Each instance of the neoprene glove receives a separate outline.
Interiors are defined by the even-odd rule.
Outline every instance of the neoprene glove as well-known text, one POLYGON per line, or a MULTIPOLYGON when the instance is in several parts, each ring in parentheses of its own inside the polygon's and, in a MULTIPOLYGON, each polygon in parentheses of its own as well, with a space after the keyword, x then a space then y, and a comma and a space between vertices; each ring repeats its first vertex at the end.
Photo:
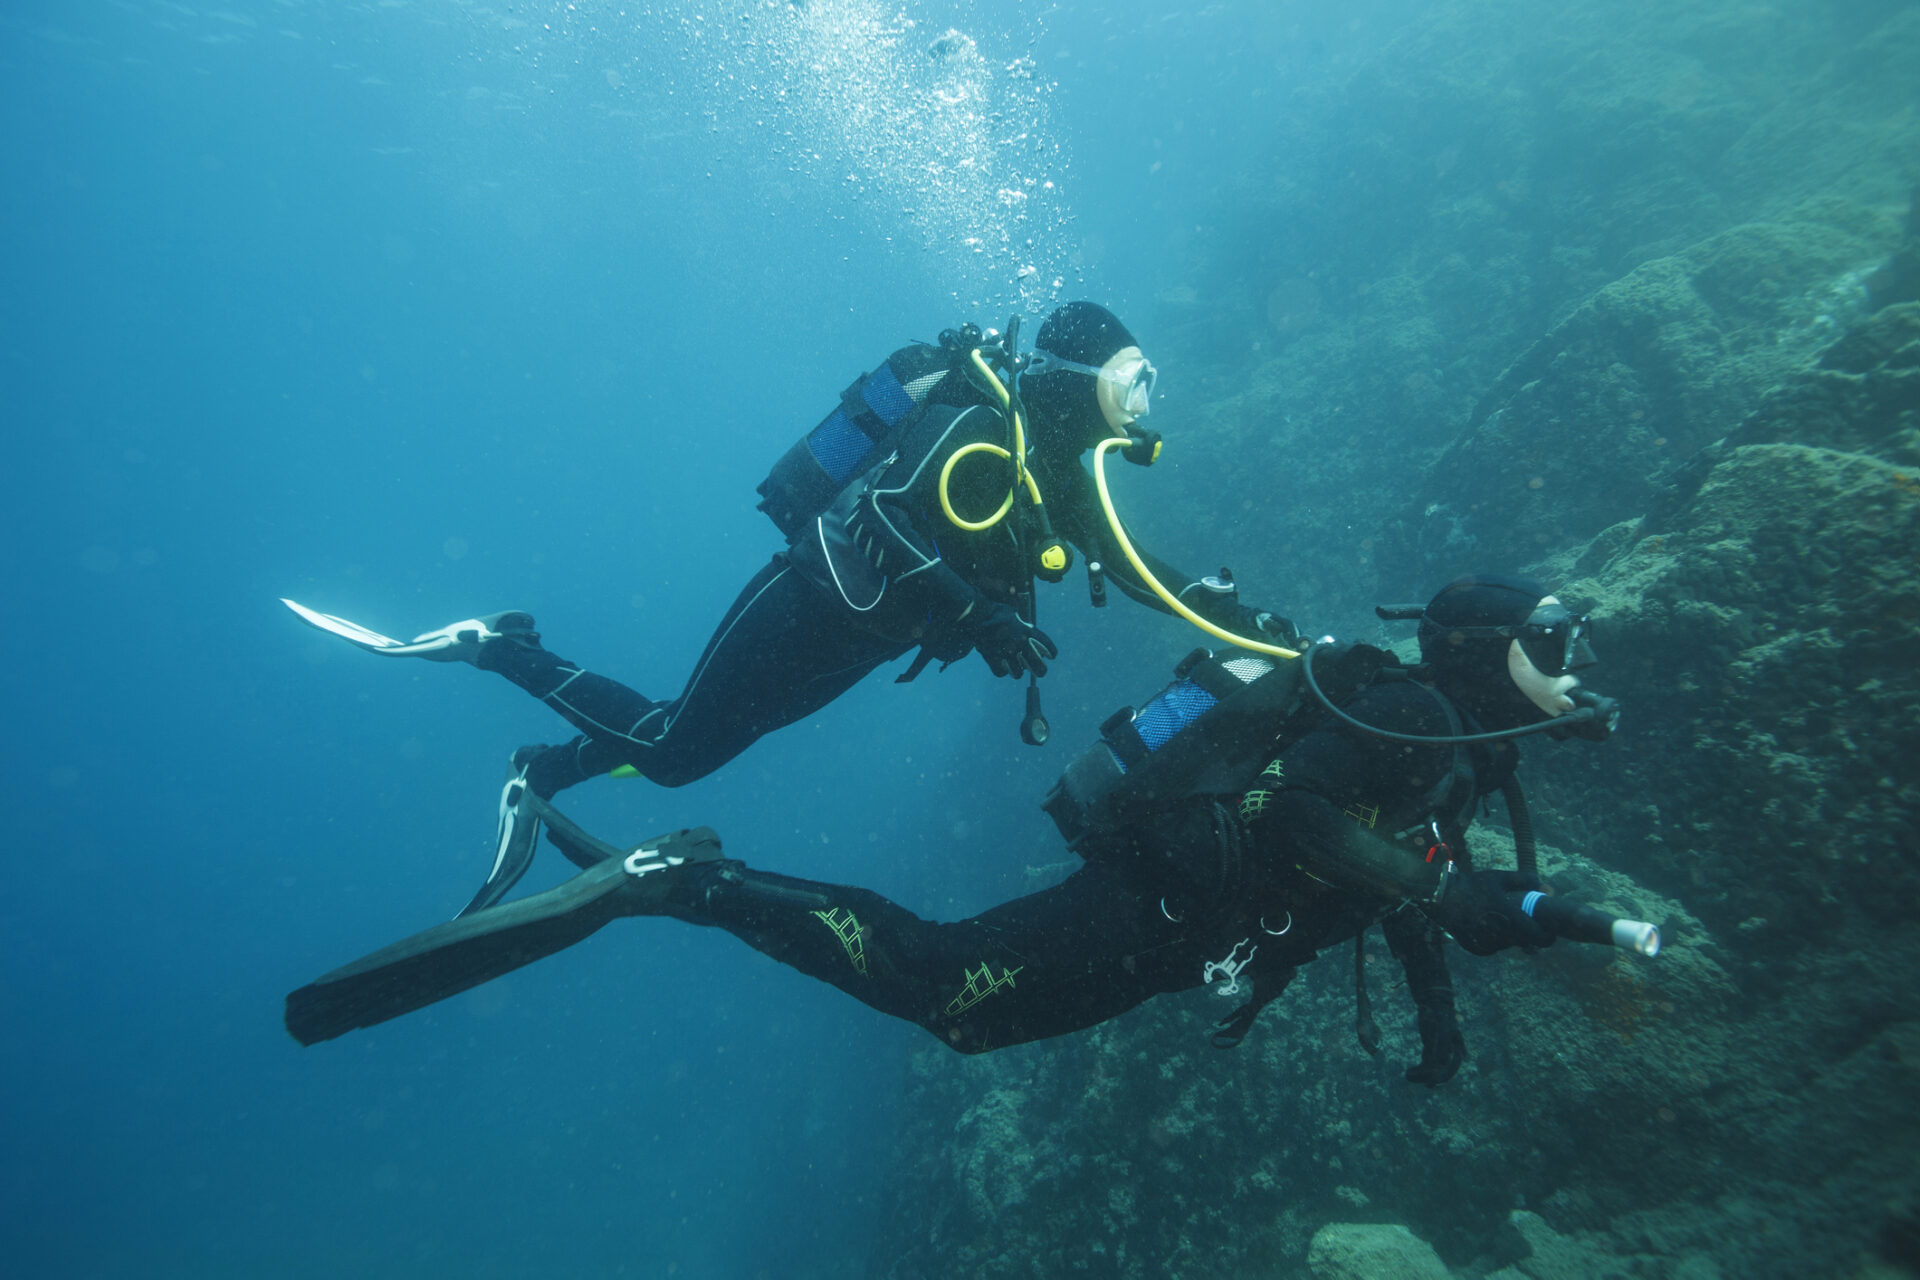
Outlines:
POLYGON ((1290 647, 1297 642, 1298 635, 1291 621, 1277 614, 1233 600, 1218 610, 1218 622, 1226 630, 1245 637, 1290 647))
POLYGON ((1431 909, 1431 917, 1466 950, 1477 955, 1491 955, 1512 946, 1545 947, 1555 941, 1555 935, 1516 907, 1512 896, 1540 889, 1539 876, 1515 871, 1480 870, 1451 878, 1439 902, 1431 909))
POLYGON ((1021 677, 1031 670, 1035 676, 1045 676, 1048 662, 1058 657, 1057 646, 1044 632, 1021 619, 1014 609, 1004 604, 981 602, 962 625, 968 627, 971 640, 995 676, 1021 677))

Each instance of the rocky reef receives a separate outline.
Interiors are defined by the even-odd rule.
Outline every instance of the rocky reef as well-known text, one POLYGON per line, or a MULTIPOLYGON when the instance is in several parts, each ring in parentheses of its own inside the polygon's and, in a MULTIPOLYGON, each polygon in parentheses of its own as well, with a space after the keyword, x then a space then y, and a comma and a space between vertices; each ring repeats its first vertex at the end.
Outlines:
MULTIPOLYGON (((1196 277, 1231 279, 1184 331, 1182 359, 1215 358, 1210 446, 1274 457, 1271 508, 1192 500, 1204 533, 1283 549, 1304 621, 1380 640, 1372 602, 1420 598, 1453 572, 1496 566, 1534 572, 1598 618, 1596 684, 1628 709, 1613 742, 1528 747, 1526 764, 1544 869, 1557 891, 1661 924, 1668 947, 1655 961, 1564 943, 1532 955, 1454 960, 1471 1060, 1452 1084, 1428 1091, 1401 1078, 1418 1049, 1411 1011, 1377 937, 1369 973, 1387 1045, 1375 1058, 1357 1044, 1350 952, 1312 965, 1235 1051, 1213 1050, 1207 1032, 1231 1005, 1201 991, 1162 999, 1087 1034, 967 1060, 929 1044, 914 1055, 890 1215, 870 1268, 883 1277, 1574 1277, 1891 1276, 1920 1273, 1920 765, 1920 303, 1911 202, 1920 147, 1920 9, 1910 5, 1656 6, 1587 5, 1550 35, 1511 5, 1441 7, 1411 25, 1275 141, 1289 177, 1251 171, 1235 198, 1296 233, 1189 251, 1196 277)), ((1474 828, 1483 863, 1512 858, 1498 814, 1474 828)))

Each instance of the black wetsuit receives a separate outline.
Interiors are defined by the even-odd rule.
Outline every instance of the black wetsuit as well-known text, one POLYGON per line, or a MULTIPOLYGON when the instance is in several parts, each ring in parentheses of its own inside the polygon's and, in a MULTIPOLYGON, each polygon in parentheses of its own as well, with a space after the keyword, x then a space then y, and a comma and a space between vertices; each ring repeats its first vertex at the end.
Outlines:
MULTIPOLYGON (((1347 728, 1322 725, 1284 748, 1243 796, 1189 798, 1128 835, 1089 852, 1085 864, 1060 884, 954 923, 932 923, 867 890, 781 877, 724 863, 671 912, 689 921, 724 928, 760 951, 852 995, 875 1009, 918 1024, 961 1052, 980 1052, 1090 1027, 1160 994, 1220 982, 1221 995, 1239 995, 1255 1011, 1320 951, 1381 920, 1418 1004, 1443 993, 1447 1019, 1453 1013, 1439 933, 1419 910, 1362 888, 1334 884, 1346 850, 1441 817, 1464 860, 1463 828, 1480 796, 1499 787, 1518 754, 1510 747, 1456 754, 1453 747, 1405 746, 1347 728)), ((1438 697, 1423 685, 1376 685, 1349 701, 1347 710, 1369 724, 1420 735, 1448 735, 1453 724, 1438 697)))
MULTIPOLYGON (((705 777, 763 735, 821 709, 878 667, 920 646, 942 661, 957 660, 972 648, 970 632, 988 609, 1014 607, 1029 583, 1010 519, 975 534, 949 522, 939 503, 938 479, 949 457, 969 443, 1004 443, 1005 423, 993 409, 934 404, 907 430, 893 456, 847 486, 828 512, 802 526, 792 545, 752 578, 723 617, 678 699, 657 701, 540 648, 495 643, 482 650, 479 666, 497 671, 545 702, 581 731, 581 736, 531 757, 528 782, 543 796, 626 764, 660 785, 677 786, 705 777)), ((1052 458, 1037 450, 1032 464, 1057 534, 1106 565, 1110 578, 1124 593, 1165 611, 1117 551, 1090 477, 1074 457, 1052 458)), ((1012 472, 1008 462, 977 454, 961 459, 951 478, 950 500, 963 517, 976 522, 991 514, 1006 495, 1012 472)), ((1203 616, 1228 626, 1239 625, 1242 606, 1143 553, 1153 574, 1203 616)))

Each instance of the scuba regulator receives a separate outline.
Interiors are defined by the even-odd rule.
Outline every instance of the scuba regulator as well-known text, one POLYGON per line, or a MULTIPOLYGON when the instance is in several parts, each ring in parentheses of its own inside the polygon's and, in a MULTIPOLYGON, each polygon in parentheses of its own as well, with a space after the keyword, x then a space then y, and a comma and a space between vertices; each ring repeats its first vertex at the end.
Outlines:
MULTIPOLYGON (((1004 333, 982 331, 972 323, 940 333, 940 344, 963 359, 962 366, 973 385, 996 401, 1010 433, 1005 446, 979 441, 956 450, 943 466, 938 485, 939 502, 948 520, 960 529, 978 533, 993 528, 1019 509, 1013 531, 1029 576, 1021 595, 1019 612, 1025 624, 1037 628, 1037 594, 1033 585, 1036 578, 1053 584, 1063 580, 1072 565, 1072 549, 1054 533, 1040 488, 1026 464, 1025 409, 1019 394, 1019 378, 1028 361, 1018 351, 1020 316, 1010 316, 1004 333), (997 510, 982 521, 968 520, 952 506, 950 487, 953 471, 961 460, 977 453, 1010 461, 1014 474, 1006 497, 997 510), (1020 503, 1023 488, 1032 503, 1020 503)), ((1025 712, 1020 727, 1021 739, 1029 745, 1044 745, 1051 733, 1043 712, 1036 674, 1029 670, 1025 712)))
MULTIPOLYGON (((938 495, 946 519, 968 533, 988 531, 1019 509, 1015 532, 1029 576, 1019 610, 1025 623, 1037 627, 1035 580, 1058 584, 1071 571, 1073 549, 1054 532, 1040 488, 1027 466, 1026 411, 1020 392, 1021 377, 1032 364, 1032 355, 1019 352, 1020 315, 1011 315, 1003 332, 983 331, 972 322, 940 333, 939 342, 963 368, 972 384, 999 406, 1010 436, 1005 446, 980 441, 960 448, 949 457, 939 477, 938 495), (1014 470, 1008 492, 996 510, 983 520, 970 520, 954 508, 951 499, 952 473, 961 460, 979 453, 1010 461, 1014 470), (1023 488, 1032 502, 1021 502, 1023 488)), ((1159 432, 1142 430, 1104 440, 1096 449, 1095 464, 1103 506, 1121 546, 1134 566, 1180 616, 1243 646, 1266 649, 1271 647, 1228 634, 1205 624, 1159 586, 1131 548, 1107 493, 1101 462, 1105 450, 1116 449, 1133 465, 1150 466, 1157 460, 1163 443, 1159 432)), ((1036 676, 1030 672, 1021 737, 1030 745, 1043 745, 1050 733, 1041 705, 1036 676)), ((1088 562, 1088 588, 1095 607, 1105 605, 1105 569, 1098 561, 1088 562)), ((1296 656, 1289 650, 1271 650, 1285 657, 1296 656)))
MULTIPOLYGON (((1508 740, 1544 732, 1557 742, 1575 738, 1596 742, 1605 742, 1618 727, 1621 712, 1618 700, 1600 695, 1583 687, 1572 690, 1568 696, 1574 705, 1573 709, 1547 720, 1507 729, 1466 735, 1424 736, 1396 733, 1362 723, 1333 706, 1319 691, 1309 664, 1306 674, 1308 687, 1325 708, 1352 726, 1372 735, 1398 741, 1426 744, 1467 744, 1508 740)), ((1375 614, 1384 621, 1414 621, 1424 617, 1426 605, 1376 605, 1375 614)))
POLYGON ((996 402, 1008 426, 1009 438, 1005 446, 979 442, 958 449, 943 468, 939 490, 942 507, 950 522, 967 531, 978 532, 994 527, 1020 506, 1020 523, 1016 526, 1031 575, 1052 584, 1062 580, 1072 565, 1072 549, 1053 532, 1043 496, 1026 463, 1026 410, 1019 393, 1019 381, 1029 359, 1018 353, 1019 315, 1010 316, 1005 332, 986 331, 971 324, 940 334, 941 345, 965 359, 962 365, 973 385, 996 402), (1008 460, 1014 469, 1009 491, 998 509, 982 521, 967 520, 953 508, 950 497, 951 474, 961 459, 979 453, 1008 460), (1022 488, 1031 496, 1031 506, 1018 504, 1022 488))

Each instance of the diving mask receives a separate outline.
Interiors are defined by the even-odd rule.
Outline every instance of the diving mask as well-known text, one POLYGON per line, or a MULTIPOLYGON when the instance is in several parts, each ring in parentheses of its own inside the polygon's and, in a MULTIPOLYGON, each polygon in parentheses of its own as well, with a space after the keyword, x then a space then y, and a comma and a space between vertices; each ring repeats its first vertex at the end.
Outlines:
POLYGON ((1516 640, 1529 661, 1541 674, 1558 677, 1596 664, 1598 660, 1589 642, 1592 631, 1590 615, 1572 613, 1556 600, 1548 596, 1525 622, 1515 625, 1489 626, 1447 626, 1437 622, 1431 623, 1451 636, 1462 639, 1497 638, 1516 640))
POLYGON ((1117 352, 1101 367, 1064 359, 1040 349, 1033 350, 1024 373, 1028 376, 1065 369, 1097 378, 1096 394, 1111 426, 1118 429, 1149 412, 1151 395, 1157 380, 1157 371, 1137 347, 1128 346, 1117 352), (1122 415, 1122 422, 1113 422, 1115 414, 1122 415))

